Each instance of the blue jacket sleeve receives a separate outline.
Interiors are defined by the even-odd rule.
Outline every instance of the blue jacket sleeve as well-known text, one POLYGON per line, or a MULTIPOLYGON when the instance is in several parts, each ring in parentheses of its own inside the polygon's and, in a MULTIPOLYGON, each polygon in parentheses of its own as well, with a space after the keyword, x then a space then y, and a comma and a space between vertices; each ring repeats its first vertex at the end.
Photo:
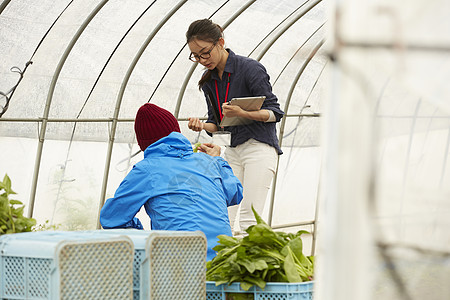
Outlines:
POLYGON ((222 178, 222 184, 225 194, 227 202, 227 206, 239 205, 242 200, 243 196, 243 188, 241 183, 237 177, 233 173, 232 169, 226 161, 222 157, 217 157, 216 162, 218 163, 222 178))
POLYGON ((141 208, 151 196, 150 191, 148 187, 149 175, 144 169, 134 166, 130 172, 121 183, 115 193, 114 197, 107 200, 101 210, 100 217, 100 223, 104 229, 119 228, 129 228, 144 229, 139 219, 135 217, 141 208))

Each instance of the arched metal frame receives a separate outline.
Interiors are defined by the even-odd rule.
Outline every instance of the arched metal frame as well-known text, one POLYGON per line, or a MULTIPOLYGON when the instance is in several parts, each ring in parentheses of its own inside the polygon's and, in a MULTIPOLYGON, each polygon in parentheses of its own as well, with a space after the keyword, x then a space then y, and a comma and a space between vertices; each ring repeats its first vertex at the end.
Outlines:
MULTIPOLYGON (((106 190, 108 177, 109 175, 110 163, 114 141, 115 133, 117 126, 117 121, 124 92, 127 85, 129 79, 135 67, 141 56, 151 41, 162 27, 175 13, 179 8, 187 2, 187 0, 182 0, 173 8, 172 8, 158 24, 142 45, 129 67, 126 74, 121 86, 117 100, 111 129, 106 161, 100 201, 99 210, 99 215, 105 200, 106 190)), ((100 228, 100 223, 98 217, 98 228, 100 228)))
MULTIPOLYGON (((315 46, 309 55, 307 59, 303 64, 295 77, 292 82, 287 98, 285 105, 285 112, 288 110, 291 98, 296 86, 298 81, 309 63, 319 50, 325 41, 321 40, 318 45, 315 46)), ((276 184, 278 176, 279 156, 278 157, 277 166, 274 177, 272 187, 272 193, 270 201, 268 223, 270 225, 272 225, 272 218, 273 214, 274 200, 276 189, 276 184)), ((286 117, 284 116, 281 122, 279 137, 279 142, 281 146, 283 139, 286 121, 286 117)), ((307 223, 310 224, 315 225, 317 220, 307 223)), ((303 222, 299 224, 303 225, 303 222)))
POLYGON ((75 34, 69 44, 61 58, 58 64, 51 82, 50 88, 48 94, 41 126, 41 130, 39 136, 39 140, 36 158, 31 192, 30 197, 30 201, 28 209, 28 215, 31 217, 33 213, 35 199, 39 172, 42 154, 42 151, 44 142, 50 107, 53 96, 54 91, 58 78, 63 66, 73 47, 87 26, 101 9, 109 0, 104 0, 99 3, 86 19, 75 34))
MULTIPOLYGON (((194 71, 198 64, 199 63, 194 63, 191 67, 187 73, 182 85, 180 89, 180 92, 178 97, 174 115, 177 119, 178 118, 182 100, 185 91, 188 83, 190 80, 194 71)), ((222 25, 223 30, 225 30, 238 16, 256 1, 257 0, 250 0, 240 9, 232 16, 222 25)))
POLYGON ((12 0, 4 0, 0 5, 0 15, 6 7, 11 1, 12 0))

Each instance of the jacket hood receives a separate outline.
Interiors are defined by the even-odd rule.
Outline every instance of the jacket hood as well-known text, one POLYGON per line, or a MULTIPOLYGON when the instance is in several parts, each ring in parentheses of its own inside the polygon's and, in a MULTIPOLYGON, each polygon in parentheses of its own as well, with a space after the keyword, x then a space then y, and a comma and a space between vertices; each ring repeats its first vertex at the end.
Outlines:
POLYGON ((180 156, 189 155, 193 154, 192 146, 188 139, 180 133, 176 132, 172 132, 167 136, 160 139, 149 146, 145 149, 144 153, 144 157, 151 155, 152 157, 163 156, 180 156))

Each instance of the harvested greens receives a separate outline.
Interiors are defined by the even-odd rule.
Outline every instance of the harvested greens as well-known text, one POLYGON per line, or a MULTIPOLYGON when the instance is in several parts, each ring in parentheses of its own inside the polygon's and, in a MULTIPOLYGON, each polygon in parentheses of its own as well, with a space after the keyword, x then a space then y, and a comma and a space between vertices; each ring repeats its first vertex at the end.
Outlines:
POLYGON ((254 285, 264 289, 266 282, 300 282, 313 280, 314 256, 306 257, 302 251, 302 245, 301 235, 308 232, 303 230, 293 233, 276 232, 269 226, 264 221, 256 212, 252 207, 253 212, 256 218, 257 224, 249 227, 246 231, 249 235, 242 238, 231 237, 226 235, 219 235, 219 244, 212 249, 218 252, 217 256, 212 260, 207 262, 207 268, 206 279, 209 281, 215 281, 216 285, 225 284, 230 284, 234 282, 240 282, 242 289, 247 290, 254 285))
POLYGON ((196 152, 194 153, 198 152, 198 149, 201 145, 201 143, 197 142, 199 143, 195 143, 193 147, 193 152, 196 152))

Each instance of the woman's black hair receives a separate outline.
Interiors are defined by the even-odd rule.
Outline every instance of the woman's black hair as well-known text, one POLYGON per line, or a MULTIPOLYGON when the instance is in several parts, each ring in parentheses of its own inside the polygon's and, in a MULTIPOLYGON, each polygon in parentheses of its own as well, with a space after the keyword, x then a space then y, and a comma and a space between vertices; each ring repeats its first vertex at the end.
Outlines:
MULTIPOLYGON (((214 23, 208 19, 201 19, 191 23, 186 34, 186 39, 188 43, 195 39, 210 42, 216 44, 220 38, 223 38, 223 30, 220 25, 214 23)), ((204 73, 202 77, 198 83, 200 89, 207 82, 211 79, 211 71, 209 70, 204 73)))

